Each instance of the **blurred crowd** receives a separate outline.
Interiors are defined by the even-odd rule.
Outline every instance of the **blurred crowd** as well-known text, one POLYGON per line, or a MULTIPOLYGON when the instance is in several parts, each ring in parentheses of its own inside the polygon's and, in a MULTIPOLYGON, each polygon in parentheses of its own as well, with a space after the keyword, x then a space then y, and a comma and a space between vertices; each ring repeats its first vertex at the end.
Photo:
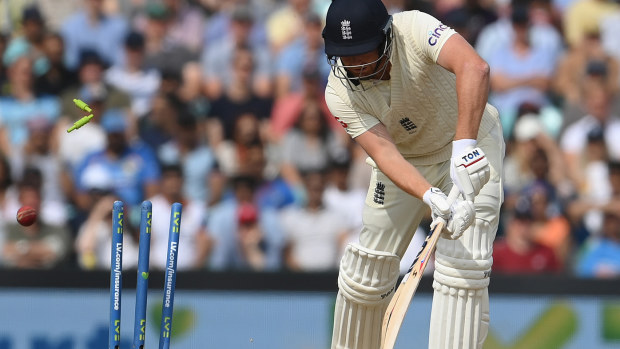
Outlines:
MULTIPOLYGON (((330 67, 324 55, 321 31, 329 0, 13 0, 0 3, 0 268, 80 268, 86 270, 109 269, 112 203, 117 199, 125 202, 124 267, 136 267, 141 201, 150 200, 153 206, 151 268, 164 269, 171 204, 183 203, 178 269, 323 271, 336 269, 345 244, 358 238, 370 173, 364 151, 352 141, 326 107, 323 93, 330 67), (74 97, 87 103, 94 112, 90 124, 68 134, 66 130, 85 114, 73 104, 74 97), (22 227, 14 219, 19 206, 30 205, 40 213, 36 224, 22 227)), ((504 203, 494 254, 494 273, 562 273, 587 277, 620 277, 620 117, 620 41, 613 38, 620 30, 620 3, 609 0, 382 0, 391 13, 416 9, 432 14, 464 36, 491 66, 491 102, 499 109, 506 139, 504 203)), ((427 219, 412 242, 416 246, 428 231, 427 219)))

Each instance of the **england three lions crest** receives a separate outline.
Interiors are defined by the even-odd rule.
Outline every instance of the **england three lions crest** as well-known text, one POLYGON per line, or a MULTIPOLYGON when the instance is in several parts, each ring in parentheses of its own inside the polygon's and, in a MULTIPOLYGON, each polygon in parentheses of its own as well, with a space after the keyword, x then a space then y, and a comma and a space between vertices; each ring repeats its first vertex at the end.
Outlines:
POLYGON ((353 39, 352 35, 351 24, 349 20, 345 20, 341 21, 341 26, 342 38, 345 40, 349 40, 353 39))
POLYGON ((410 134, 417 132, 417 126, 407 117, 405 117, 401 119, 400 118, 399 122, 402 127, 410 134))

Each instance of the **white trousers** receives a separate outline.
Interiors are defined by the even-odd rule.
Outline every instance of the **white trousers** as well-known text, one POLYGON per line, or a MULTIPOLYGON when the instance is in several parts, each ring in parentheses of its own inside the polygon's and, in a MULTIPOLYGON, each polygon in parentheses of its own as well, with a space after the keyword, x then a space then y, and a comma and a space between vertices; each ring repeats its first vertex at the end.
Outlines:
MULTIPOLYGON (((478 141, 478 146, 483 149, 489 161, 491 172, 490 179, 475 199, 476 221, 463 235, 460 239, 454 241, 440 237, 436 253, 435 291, 431 321, 430 345, 431 349, 480 349, 485 339, 489 321, 487 289, 492 261, 492 246, 497 229, 500 207, 503 201, 502 170, 505 147, 501 127, 498 122, 496 127, 478 141), (465 342, 455 337, 466 338, 465 342), (456 316, 463 319, 451 319, 456 316)), ((390 253, 402 258, 420 222, 429 209, 422 201, 401 190, 385 175, 378 168, 374 167, 363 213, 363 228, 360 235, 360 245, 368 249, 390 253)), ((421 166, 416 164, 417 170, 434 186, 448 194, 452 186, 450 175, 450 160, 441 163, 421 166)), ((334 329, 334 333, 344 333, 347 329, 334 329)), ((365 348, 349 347, 344 349, 367 349, 365 348)))

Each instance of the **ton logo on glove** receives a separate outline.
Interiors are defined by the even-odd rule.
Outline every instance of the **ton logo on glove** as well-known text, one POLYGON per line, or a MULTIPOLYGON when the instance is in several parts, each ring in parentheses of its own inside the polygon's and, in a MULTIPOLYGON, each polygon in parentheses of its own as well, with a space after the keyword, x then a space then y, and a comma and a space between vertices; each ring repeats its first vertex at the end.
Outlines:
POLYGON ((462 157, 462 158, 464 162, 468 162, 468 160, 479 159, 480 155, 480 152, 476 149, 475 148, 472 152, 462 157))

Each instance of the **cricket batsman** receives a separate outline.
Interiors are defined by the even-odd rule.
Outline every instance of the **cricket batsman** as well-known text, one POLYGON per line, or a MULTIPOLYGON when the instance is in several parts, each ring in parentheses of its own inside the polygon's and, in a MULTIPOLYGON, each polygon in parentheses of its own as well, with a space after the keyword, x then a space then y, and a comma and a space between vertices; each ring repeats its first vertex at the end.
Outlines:
POLYGON ((488 286, 492 262, 492 244, 497 230, 500 206, 503 201, 502 168, 505 147, 497 110, 487 102, 489 87, 489 66, 459 34, 430 15, 417 11, 402 12, 390 16, 380 0, 333 0, 329 8, 323 33, 326 54, 332 67, 325 93, 329 108, 338 121, 369 155, 368 163, 373 166, 371 181, 363 213, 363 224, 359 244, 348 244, 340 265, 332 344, 332 349, 379 349, 381 341, 381 322, 399 276, 399 262, 426 211, 430 207, 434 225, 442 219, 446 223, 435 252, 434 292, 430 324, 429 349, 482 348, 489 326, 488 286), (451 204, 446 195, 455 185, 460 192, 459 198, 451 204))

